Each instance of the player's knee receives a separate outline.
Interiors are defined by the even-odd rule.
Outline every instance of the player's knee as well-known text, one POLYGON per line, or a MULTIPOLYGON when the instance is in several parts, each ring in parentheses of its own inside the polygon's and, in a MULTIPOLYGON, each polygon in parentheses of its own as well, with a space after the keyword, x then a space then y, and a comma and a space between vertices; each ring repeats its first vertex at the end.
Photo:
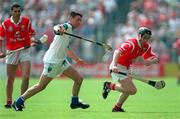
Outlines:
POLYGON ((131 95, 135 95, 137 91, 138 90, 134 87, 132 87, 127 89, 123 92, 129 93, 127 94, 131 95))
POLYGON ((82 81, 83 81, 83 77, 79 76, 81 77, 78 77, 75 81, 76 84, 81 85, 82 81))
POLYGON ((131 95, 135 95, 137 91, 137 89, 135 88, 132 89, 127 92, 131 95))

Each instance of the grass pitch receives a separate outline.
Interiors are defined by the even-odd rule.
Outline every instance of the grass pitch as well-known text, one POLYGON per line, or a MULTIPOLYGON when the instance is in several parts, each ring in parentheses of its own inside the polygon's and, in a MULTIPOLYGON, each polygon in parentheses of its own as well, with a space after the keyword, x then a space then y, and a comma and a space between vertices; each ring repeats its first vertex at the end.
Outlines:
MULTIPOLYGON (((69 79, 57 80, 53 80, 47 88, 42 92, 34 96, 26 101, 25 105, 26 107, 23 112, 17 112, 12 109, 6 109, 3 107, 5 100, 5 80, 0 80, 0 119, 180 119, 180 86, 176 86, 176 80, 175 76, 174 78, 163 78, 166 82, 166 86, 163 90, 158 90, 148 85, 138 81, 134 81, 137 87, 138 91, 136 95, 130 96, 126 103, 125 103, 123 107, 127 112, 123 113, 115 113, 111 112, 112 108, 116 101, 119 94, 118 92, 111 92, 105 101, 101 95, 103 82, 106 80, 92 79, 88 78, 84 80, 81 90, 80 94, 80 98, 86 102, 90 104, 90 108, 85 110, 81 109, 76 109, 74 110, 70 109, 69 105, 71 100, 71 91, 72 81, 69 79)), ((18 97, 19 93, 20 86, 21 80, 16 80, 14 87, 14 93, 13 95, 14 99, 18 97)), ((39 79, 30 79, 30 85, 35 84, 39 79)), ((106 79, 109 80, 113 81, 110 79, 106 79)))

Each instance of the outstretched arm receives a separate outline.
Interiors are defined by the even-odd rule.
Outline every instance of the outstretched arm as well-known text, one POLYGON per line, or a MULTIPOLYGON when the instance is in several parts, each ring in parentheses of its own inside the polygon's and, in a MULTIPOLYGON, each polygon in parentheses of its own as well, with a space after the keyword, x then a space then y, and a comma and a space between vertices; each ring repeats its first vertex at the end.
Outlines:
POLYGON ((76 63, 80 64, 80 65, 84 63, 84 61, 80 58, 69 48, 68 47, 67 54, 68 56, 73 59, 76 63))
POLYGON ((152 58, 144 60, 144 64, 147 66, 154 64, 159 63, 159 59, 160 58, 156 57, 154 58, 150 59, 152 58))
POLYGON ((117 64, 118 60, 119 55, 120 57, 121 52, 119 50, 115 50, 113 55, 113 59, 111 64, 111 68, 112 72, 117 73, 118 73, 118 69, 117 66, 118 62, 117 64))

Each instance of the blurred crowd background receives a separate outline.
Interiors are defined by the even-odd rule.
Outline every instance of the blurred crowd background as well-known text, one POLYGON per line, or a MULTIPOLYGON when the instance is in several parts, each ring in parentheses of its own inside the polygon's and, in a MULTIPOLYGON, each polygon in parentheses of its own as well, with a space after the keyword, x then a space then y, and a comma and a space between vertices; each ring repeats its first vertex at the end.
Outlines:
MULTIPOLYGON (((151 28, 153 33, 152 40, 152 46, 154 51, 158 53, 160 57, 162 62, 175 62, 177 58, 175 51, 172 47, 172 45, 176 40, 180 38, 180 0, 0 0, 0 22, 9 17, 9 9, 11 4, 15 2, 20 4, 23 8, 22 15, 26 15, 32 20, 32 24, 36 31, 36 39, 39 39, 45 32, 49 37, 48 41, 45 45, 36 47, 32 51, 33 59, 35 63, 41 63, 43 55, 48 48, 53 39, 54 34, 52 29, 54 25, 63 23, 67 21, 67 17, 69 12, 73 10, 83 13, 83 23, 81 27, 74 32, 74 33, 79 35, 96 41, 109 43, 113 48, 117 48, 123 41, 130 37, 136 37, 138 28, 141 26, 145 26, 151 28)), ((101 62, 104 52, 102 48, 91 43, 75 39, 73 39, 71 45, 72 49, 81 57, 87 61, 91 63, 97 62, 101 62)))

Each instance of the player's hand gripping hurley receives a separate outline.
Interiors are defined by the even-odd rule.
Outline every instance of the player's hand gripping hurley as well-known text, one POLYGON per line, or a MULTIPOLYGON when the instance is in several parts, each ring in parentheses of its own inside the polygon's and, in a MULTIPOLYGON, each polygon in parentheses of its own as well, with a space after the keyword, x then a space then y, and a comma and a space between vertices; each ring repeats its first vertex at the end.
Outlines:
POLYGON ((10 51, 6 54, 1 56, 0 54, 0 58, 2 58, 6 57, 6 56, 18 51, 20 51, 31 47, 31 46, 35 46, 37 44, 38 45, 39 44, 43 44, 48 40, 48 36, 47 35, 43 35, 38 41, 34 41, 35 44, 31 44, 30 46, 25 46, 17 49, 15 50, 10 51))
POLYGON ((95 41, 90 40, 77 35, 65 32, 64 33, 64 34, 75 37, 79 39, 81 39, 95 44, 103 47, 106 53, 107 52, 111 52, 113 50, 111 46, 107 44, 95 41))

